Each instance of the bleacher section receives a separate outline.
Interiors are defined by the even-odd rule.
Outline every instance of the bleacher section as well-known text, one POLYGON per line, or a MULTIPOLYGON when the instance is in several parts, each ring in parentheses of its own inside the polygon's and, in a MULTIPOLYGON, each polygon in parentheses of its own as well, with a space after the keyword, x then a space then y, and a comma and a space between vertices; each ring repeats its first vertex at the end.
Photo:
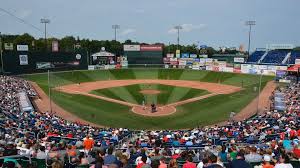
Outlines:
POLYGON ((249 56, 251 57, 249 57, 247 62, 250 63, 257 63, 260 59, 265 53, 267 51, 256 51, 249 56))
POLYGON ((289 64, 295 64, 295 59, 300 59, 300 51, 293 51, 292 50, 291 55, 288 62, 286 63, 289 64))
POLYGON ((286 56, 290 51, 284 50, 272 50, 268 52, 268 53, 262 61, 261 63, 272 64, 282 64, 282 62, 286 56))

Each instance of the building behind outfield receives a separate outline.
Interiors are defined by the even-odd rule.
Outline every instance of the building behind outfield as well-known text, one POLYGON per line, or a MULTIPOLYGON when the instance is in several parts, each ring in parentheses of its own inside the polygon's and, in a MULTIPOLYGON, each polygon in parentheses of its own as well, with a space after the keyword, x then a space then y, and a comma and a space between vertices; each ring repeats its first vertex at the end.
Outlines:
POLYGON ((125 45, 123 46, 124 50, 124 56, 127 57, 128 63, 129 64, 163 64, 163 45, 125 45))

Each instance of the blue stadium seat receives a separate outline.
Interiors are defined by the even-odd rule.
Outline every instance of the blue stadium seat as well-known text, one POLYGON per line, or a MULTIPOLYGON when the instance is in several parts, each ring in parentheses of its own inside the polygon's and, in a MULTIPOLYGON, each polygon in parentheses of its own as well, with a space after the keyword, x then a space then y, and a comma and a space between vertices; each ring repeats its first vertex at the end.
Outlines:
POLYGON ((251 54, 247 61, 249 63, 257 63, 260 59, 265 53, 265 51, 255 51, 255 52, 251 54))
POLYGON ((271 50, 273 51, 269 51, 267 55, 264 58, 261 63, 272 64, 282 64, 282 62, 286 56, 289 52, 290 51, 282 50, 271 50))
POLYGON ((288 64, 295 64, 295 59, 300 59, 300 51, 293 51, 292 50, 291 55, 289 59, 288 64))

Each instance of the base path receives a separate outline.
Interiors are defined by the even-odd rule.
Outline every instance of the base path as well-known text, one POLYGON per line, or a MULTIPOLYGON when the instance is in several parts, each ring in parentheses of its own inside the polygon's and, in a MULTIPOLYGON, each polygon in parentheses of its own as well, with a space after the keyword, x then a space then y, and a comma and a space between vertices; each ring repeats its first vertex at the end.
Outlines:
MULTIPOLYGON (((232 118, 235 121, 242 121, 256 114, 262 114, 266 112, 265 109, 268 110, 270 109, 270 103, 269 99, 272 94, 272 93, 276 88, 277 86, 275 82, 273 81, 269 81, 261 92, 259 96, 259 103, 258 100, 258 96, 254 99, 244 108, 232 118)), ((226 125, 227 123, 226 121, 216 124, 219 125, 226 125)))
POLYGON ((277 86, 275 82, 273 81, 269 81, 271 82, 268 82, 262 91, 259 97, 259 103, 258 100, 258 96, 254 99, 252 100, 250 104, 249 104, 234 117, 234 120, 239 121, 243 120, 252 116, 257 113, 260 114, 264 113, 266 108, 266 110, 269 110, 270 106, 270 102, 269 99, 272 94, 272 93, 276 88, 277 86))

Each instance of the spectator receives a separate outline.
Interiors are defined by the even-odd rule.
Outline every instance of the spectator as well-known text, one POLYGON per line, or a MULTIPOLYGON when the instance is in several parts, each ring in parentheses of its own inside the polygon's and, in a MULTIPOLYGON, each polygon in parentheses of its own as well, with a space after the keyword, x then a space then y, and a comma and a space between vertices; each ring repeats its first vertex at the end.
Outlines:
POLYGON ((226 146, 224 145, 223 144, 221 152, 219 152, 218 156, 222 162, 227 162, 227 157, 226 146))
POLYGON ((151 166, 150 165, 146 163, 148 158, 146 157, 148 156, 144 155, 141 157, 141 162, 138 163, 136 168, 150 168, 151 166))
POLYGON ((168 168, 178 168, 178 164, 176 159, 171 159, 169 163, 168 168))
POLYGON ((159 161, 160 163, 158 168, 167 168, 167 163, 166 165, 165 157, 161 157, 159 161))
POLYGON ((250 150, 250 154, 245 155, 245 159, 246 161, 251 163, 252 162, 261 162, 262 160, 262 156, 257 153, 257 148, 255 147, 251 147, 250 150))
POLYGON ((187 162, 183 164, 183 168, 196 168, 197 167, 195 163, 191 162, 193 161, 193 159, 191 155, 188 155, 186 161, 187 162))
POLYGON ((47 155, 45 152, 45 147, 44 146, 40 146, 40 148, 36 156, 37 159, 46 159, 47 155))
POLYGON ((284 154, 280 156, 278 164, 277 162, 274 168, 293 168, 293 166, 289 163, 288 163, 290 159, 289 158, 287 155, 284 154))
POLYGON ((217 156, 216 156, 213 154, 211 154, 208 158, 208 166, 205 167, 208 168, 218 168, 223 166, 219 163, 217 163, 218 159, 217 156))
POLYGON ((265 155, 263 158, 263 162, 262 167, 265 168, 274 168, 274 164, 273 166, 270 162, 271 162, 271 157, 269 155, 265 155))
POLYGON ((236 156, 236 159, 233 159, 229 164, 229 168, 250 168, 251 166, 245 161, 244 154, 242 152, 238 152, 236 156))
POLYGON ((86 137, 86 138, 83 139, 83 144, 85 151, 86 154, 91 151, 93 147, 95 142, 94 141, 88 134, 86 137))
POLYGON ((111 146, 110 145, 107 151, 107 154, 104 158, 104 165, 106 165, 115 164, 117 160, 117 159, 113 154, 113 147, 111 146))

